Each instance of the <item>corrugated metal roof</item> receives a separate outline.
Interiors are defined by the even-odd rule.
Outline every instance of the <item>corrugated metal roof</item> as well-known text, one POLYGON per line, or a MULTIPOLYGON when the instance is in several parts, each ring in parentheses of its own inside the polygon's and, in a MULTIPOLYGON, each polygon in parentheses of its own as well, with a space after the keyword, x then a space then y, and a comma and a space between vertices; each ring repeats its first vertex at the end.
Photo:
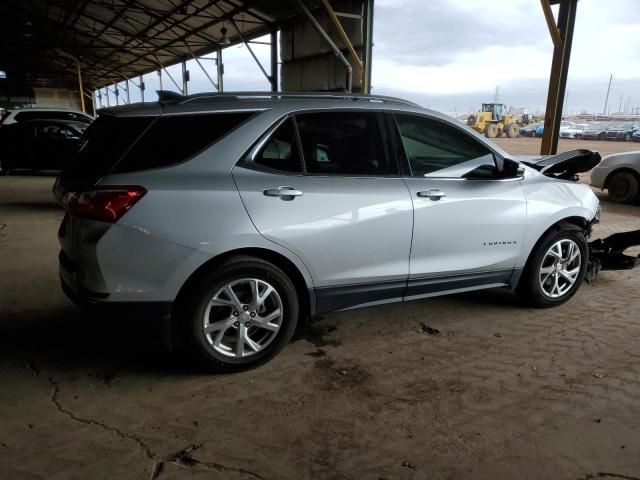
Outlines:
POLYGON ((225 28, 232 45, 241 42, 240 34, 249 39, 268 33, 281 24, 294 18, 298 13, 290 1, 284 0, 267 1, 235 0, 5 0, 0 3, 0 15, 2 19, 0 53, 0 70, 6 71, 8 75, 32 86, 65 86, 76 85, 76 68, 74 58, 79 59, 86 88, 95 88, 156 70, 161 65, 165 66, 191 57, 191 50, 198 56, 216 49, 223 36, 221 30, 225 28))

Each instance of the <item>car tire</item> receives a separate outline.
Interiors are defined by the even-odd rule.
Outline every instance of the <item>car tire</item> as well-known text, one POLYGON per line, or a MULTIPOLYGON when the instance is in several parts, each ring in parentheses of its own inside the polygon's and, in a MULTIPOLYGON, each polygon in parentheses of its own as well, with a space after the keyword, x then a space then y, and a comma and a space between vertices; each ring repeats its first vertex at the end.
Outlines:
POLYGON ((580 228, 571 224, 561 225, 546 233, 536 246, 530 256, 519 283, 517 291, 532 307, 545 308, 558 306, 568 301, 580 287, 586 272, 589 254, 587 241, 584 234, 580 228), (557 258, 559 252, 563 254, 561 258, 557 258), (572 258, 577 250, 578 255, 572 258))
POLYGON ((624 141, 630 141, 631 137, 632 136, 628 133, 627 132, 624 136, 624 141))
POLYGON ((597 135, 599 136, 597 137, 600 141, 604 139, 604 134, 602 133, 597 135))
POLYGON ((534 131, 532 131, 529 136, 532 138, 535 138, 536 136, 536 132, 534 131))
POLYGON ((487 138, 495 138, 498 134, 498 129, 497 125, 493 124, 488 124, 485 129, 485 134, 487 138))
POLYGON ((281 269, 271 263, 253 256, 238 256, 228 260, 203 277, 199 285, 183 304, 187 306, 181 313, 180 324, 185 327, 187 353, 191 354, 206 370, 217 372, 231 372, 251 369, 268 362, 282 350, 290 340, 296 328, 299 312, 299 300, 293 283, 281 269), (258 306, 260 295, 265 295, 263 303, 258 306), (236 301, 227 293, 230 287, 236 301), (273 317, 277 310, 281 311, 279 317, 273 317))
POLYGON ((607 183, 608 195, 610 200, 617 203, 626 203, 631 202, 638 196, 639 188, 639 184, 637 176, 630 172, 626 171, 614 172, 607 183))
POLYGON ((509 138, 515 138, 519 136, 519 132, 518 128, 516 124, 511 124, 506 127, 506 133, 509 138))

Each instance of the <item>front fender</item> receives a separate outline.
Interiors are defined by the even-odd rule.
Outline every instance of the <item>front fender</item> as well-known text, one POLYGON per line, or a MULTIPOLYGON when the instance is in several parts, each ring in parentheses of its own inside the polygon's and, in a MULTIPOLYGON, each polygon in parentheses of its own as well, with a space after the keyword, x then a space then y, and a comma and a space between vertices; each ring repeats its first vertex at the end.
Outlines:
POLYGON ((527 225, 520 255, 516 268, 523 269, 533 249, 540 238, 554 225, 566 219, 579 218, 590 223, 596 215, 599 203, 598 199, 588 186, 573 182, 556 180, 545 177, 537 172, 529 176, 523 184, 523 188, 527 204, 527 225))

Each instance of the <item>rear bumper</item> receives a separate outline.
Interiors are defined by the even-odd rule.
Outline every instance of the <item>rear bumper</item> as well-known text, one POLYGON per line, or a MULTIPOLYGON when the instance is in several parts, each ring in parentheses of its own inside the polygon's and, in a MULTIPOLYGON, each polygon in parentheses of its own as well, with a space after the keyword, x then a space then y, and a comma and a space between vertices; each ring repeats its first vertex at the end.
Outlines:
POLYGON ((109 296, 108 294, 97 293, 84 290, 75 285, 70 282, 69 276, 61 265, 60 274, 61 287, 64 293, 73 303, 92 314, 98 314, 102 316, 135 319, 166 319, 170 318, 172 306, 172 302, 114 302, 108 300, 109 296))

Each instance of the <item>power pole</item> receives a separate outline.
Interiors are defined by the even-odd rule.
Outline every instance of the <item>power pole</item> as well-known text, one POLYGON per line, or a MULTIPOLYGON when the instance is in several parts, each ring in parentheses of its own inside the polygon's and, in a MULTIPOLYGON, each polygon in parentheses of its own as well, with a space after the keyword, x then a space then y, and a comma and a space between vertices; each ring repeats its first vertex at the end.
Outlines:
POLYGON ((611 85, 613 76, 611 73, 605 101, 603 112, 603 115, 606 115, 608 102, 611 85))
POLYGON ((499 89, 500 89, 499 85, 496 85, 495 90, 494 99, 494 103, 498 103, 499 99, 499 89))
POLYGON ((618 113, 622 113, 623 97, 622 93, 620 96, 620 99, 618 113))

